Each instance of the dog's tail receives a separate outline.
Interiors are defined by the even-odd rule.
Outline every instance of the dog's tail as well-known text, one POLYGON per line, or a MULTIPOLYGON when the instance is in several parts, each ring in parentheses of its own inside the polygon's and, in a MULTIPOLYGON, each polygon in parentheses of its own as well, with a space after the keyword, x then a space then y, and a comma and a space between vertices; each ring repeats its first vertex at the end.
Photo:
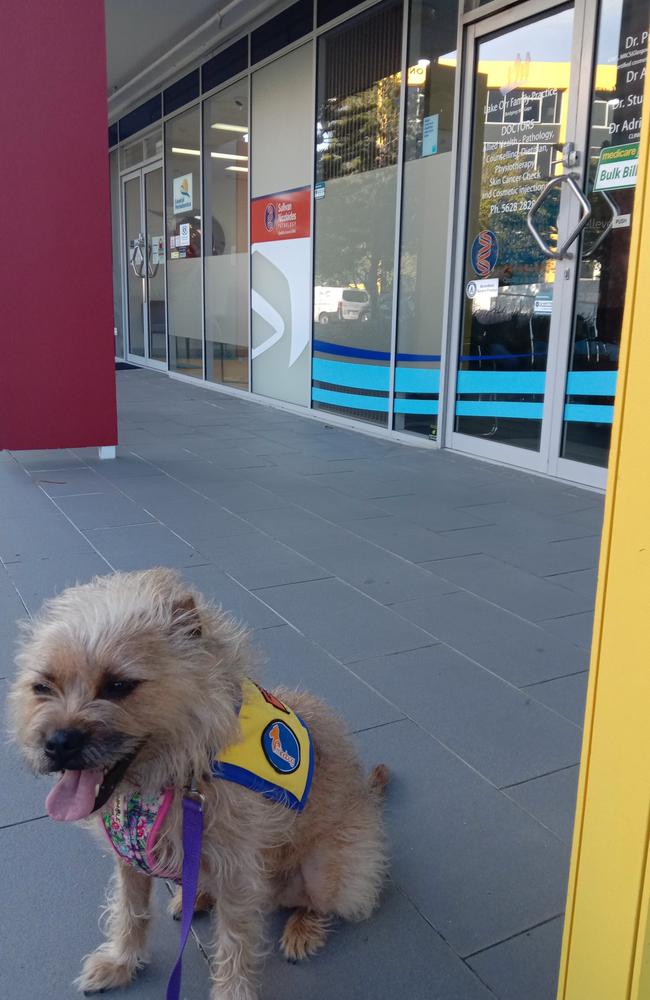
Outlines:
POLYGON ((386 765, 382 763, 377 765, 371 770, 368 781, 368 786, 370 791, 379 797, 383 797, 389 781, 389 771, 386 765))

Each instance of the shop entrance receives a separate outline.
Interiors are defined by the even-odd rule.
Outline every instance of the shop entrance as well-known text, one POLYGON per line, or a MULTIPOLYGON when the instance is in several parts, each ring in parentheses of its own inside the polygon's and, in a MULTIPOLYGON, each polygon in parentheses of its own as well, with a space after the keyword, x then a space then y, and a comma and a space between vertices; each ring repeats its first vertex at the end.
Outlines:
POLYGON ((454 328, 460 332, 453 354, 447 444, 461 450, 589 485, 604 486, 614 404, 634 200, 648 34, 648 0, 578 0, 571 4, 532 0, 468 26, 466 36, 459 205, 463 205, 454 328))
POLYGON ((124 253, 127 329, 127 356, 131 361, 156 367, 167 368, 166 310, 165 293, 165 236, 163 206, 163 173, 161 164, 153 164, 124 175, 122 179, 124 215, 124 253))

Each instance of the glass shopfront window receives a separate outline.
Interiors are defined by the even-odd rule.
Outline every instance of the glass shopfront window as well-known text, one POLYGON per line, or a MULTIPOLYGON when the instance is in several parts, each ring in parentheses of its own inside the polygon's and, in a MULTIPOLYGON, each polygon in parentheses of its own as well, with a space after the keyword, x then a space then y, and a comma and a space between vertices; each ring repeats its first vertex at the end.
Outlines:
POLYGON ((167 121, 165 127, 166 205, 167 235, 167 289, 169 340, 169 362, 171 370, 198 377, 203 375, 201 264, 202 236, 200 150, 200 110, 197 106, 167 121))
POLYGON ((400 277, 394 411, 395 430, 416 432, 431 438, 436 438, 446 276, 448 259, 447 231, 451 188, 451 159, 456 58, 454 50, 457 32, 458 0, 413 0, 410 15, 401 229, 400 277))
POLYGON ((609 165, 633 163, 638 155, 647 57, 648 0, 601 0, 591 112, 586 190, 593 212, 582 241, 574 323, 567 375, 561 455, 565 459, 602 466, 607 466, 612 425, 628 267, 632 217, 634 212, 636 169, 628 181, 609 165))
POLYGON ((203 106, 204 126, 204 234, 206 367, 208 380, 247 389, 249 360, 248 337, 248 304, 249 298, 248 233, 249 163, 248 80, 244 79, 207 100, 203 106))
POLYGON ((398 157, 402 3, 389 0, 324 34, 318 42, 314 276, 313 383, 313 406, 387 426, 390 373, 398 157))

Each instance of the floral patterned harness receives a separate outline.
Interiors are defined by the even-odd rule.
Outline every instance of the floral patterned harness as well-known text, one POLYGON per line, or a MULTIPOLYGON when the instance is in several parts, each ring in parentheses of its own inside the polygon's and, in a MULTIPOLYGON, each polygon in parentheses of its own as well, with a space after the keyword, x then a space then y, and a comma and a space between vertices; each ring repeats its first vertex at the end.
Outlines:
MULTIPOLYGON (((242 686, 242 701, 239 717, 241 738, 237 743, 223 751, 210 765, 212 777, 238 784, 291 809, 301 811, 307 803, 313 772, 314 759, 312 739, 308 729, 296 714, 277 697, 247 679, 242 686)), ((113 797, 101 815, 101 823, 111 845, 121 860, 148 875, 180 881, 179 873, 161 871, 154 854, 161 828, 174 800, 175 788, 166 788, 159 795, 147 796, 136 790, 113 797)))

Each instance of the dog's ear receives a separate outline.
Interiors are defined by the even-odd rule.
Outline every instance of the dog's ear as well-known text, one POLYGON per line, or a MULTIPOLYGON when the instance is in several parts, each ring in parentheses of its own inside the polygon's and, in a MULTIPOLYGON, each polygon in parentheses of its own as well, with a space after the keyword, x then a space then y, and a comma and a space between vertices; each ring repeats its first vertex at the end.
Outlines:
POLYGON ((202 629, 200 615, 193 596, 189 593, 175 600, 172 609, 172 621, 171 625, 172 629, 175 633, 181 633, 188 637, 195 638, 201 637, 202 633, 202 629))

